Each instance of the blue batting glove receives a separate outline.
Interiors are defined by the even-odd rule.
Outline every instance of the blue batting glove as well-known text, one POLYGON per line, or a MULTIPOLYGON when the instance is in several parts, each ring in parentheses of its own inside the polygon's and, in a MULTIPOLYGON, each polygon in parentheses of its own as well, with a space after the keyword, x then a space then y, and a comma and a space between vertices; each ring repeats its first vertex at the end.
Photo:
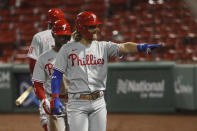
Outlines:
POLYGON ((62 114, 64 111, 62 103, 60 102, 60 98, 58 97, 54 97, 56 98, 52 98, 51 101, 51 109, 53 114, 58 115, 62 114))
POLYGON ((148 53, 146 54, 151 54, 152 49, 160 47, 163 47, 163 44, 138 44, 137 46, 137 50, 140 51, 145 51, 148 53))

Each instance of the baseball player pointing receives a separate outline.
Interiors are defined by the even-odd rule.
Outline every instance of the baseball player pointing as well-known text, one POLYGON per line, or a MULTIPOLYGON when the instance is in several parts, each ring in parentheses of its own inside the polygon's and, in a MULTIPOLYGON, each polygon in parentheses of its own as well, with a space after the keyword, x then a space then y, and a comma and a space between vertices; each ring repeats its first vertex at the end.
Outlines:
POLYGON ((99 30, 98 25, 102 24, 101 23, 95 14, 91 12, 82 12, 77 15, 75 25, 76 23, 76 31, 74 35, 74 41, 67 44, 62 47, 58 53, 56 59, 54 66, 54 71, 52 75, 51 85, 53 98, 51 102, 54 103, 54 107, 51 108, 55 114, 61 114, 62 110, 62 104, 59 98, 59 89, 60 91, 62 77, 64 73, 66 74, 69 86, 68 93, 68 104, 67 108, 68 118, 68 122, 70 131, 106 131, 107 115, 106 104, 104 98, 104 93, 106 89, 107 71, 107 62, 110 57, 119 57, 124 54, 145 51, 149 53, 152 48, 162 47, 162 44, 140 44, 129 42, 119 44, 111 42, 101 41, 97 41, 97 33, 99 30))

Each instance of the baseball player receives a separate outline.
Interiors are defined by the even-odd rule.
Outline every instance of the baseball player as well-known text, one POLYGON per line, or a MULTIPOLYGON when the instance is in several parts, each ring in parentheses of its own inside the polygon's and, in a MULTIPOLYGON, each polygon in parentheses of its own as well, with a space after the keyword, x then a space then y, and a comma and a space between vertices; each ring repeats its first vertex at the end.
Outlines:
POLYGON ((62 46, 56 57, 56 61, 54 65, 54 71, 52 75, 51 85, 53 98, 52 97, 51 103, 54 103, 54 107, 52 107, 52 111, 56 114, 61 114, 62 110, 62 104, 59 97, 59 91, 61 86, 61 82, 63 74, 65 73, 69 85, 68 94, 68 103, 67 107, 68 121, 70 131, 106 131, 107 114, 106 105, 104 98, 104 93, 106 89, 107 71, 107 62, 110 57, 119 57, 123 55, 123 54, 134 53, 142 51, 147 51, 147 53, 150 53, 151 49, 155 48, 162 47, 162 44, 140 44, 131 42, 121 43, 120 44, 111 42, 101 41, 97 41, 97 33, 99 30, 98 26, 101 24, 95 14, 91 12, 82 12, 77 15, 75 24, 76 26, 76 32, 74 35, 74 41, 62 46))
POLYGON ((49 119, 49 128, 47 128, 51 131, 65 131, 65 126, 67 122, 67 117, 65 112, 66 104, 66 99, 65 101, 66 95, 66 87, 63 87, 61 92, 60 95, 61 102, 62 102, 64 106, 62 110, 64 110, 62 114, 60 115, 52 115, 50 108, 51 91, 51 82, 52 68, 56 58, 57 53, 63 44, 67 43, 70 40, 71 36, 70 26, 67 21, 63 20, 60 20, 56 21, 52 28, 52 35, 54 38, 55 42, 55 46, 42 54, 38 59, 35 65, 32 80, 34 84, 35 92, 36 96, 39 98, 41 105, 45 111, 48 115, 49 119))
MULTIPOLYGON (((33 73, 34 67, 36 62, 38 58, 41 54, 49 49, 51 49, 55 44, 54 40, 51 33, 51 29, 55 21, 64 19, 64 12, 61 10, 57 8, 53 8, 49 10, 47 16, 48 14, 48 30, 43 31, 38 33, 33 36, 33 41, 32 39, 31 45, 28 52, 27 56, 29 60, 29 65, 31 76, 33 73)), ((47 131, 47 116, 42 107, 40 105, 39 111, 40 109, 40 116, 41 124, 45 131, 47 131)))

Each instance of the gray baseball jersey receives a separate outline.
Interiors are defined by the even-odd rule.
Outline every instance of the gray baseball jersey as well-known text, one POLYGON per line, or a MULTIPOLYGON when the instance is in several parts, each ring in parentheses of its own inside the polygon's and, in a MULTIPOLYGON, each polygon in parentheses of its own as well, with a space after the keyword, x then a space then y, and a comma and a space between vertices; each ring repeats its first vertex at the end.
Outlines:
MULTIPOLYGON (((51 84, 52 68, 54 63, 56 59, 57 52, 52 49, 50 49, 39 56, 37 62, 36 62, 33 74, 32 81, 35 81, 40 82, 44 84, 44 88, 46 95, 47 98, 50 102, 51 96, 50 97, 51 92, 51 84)), ((59 131, 64 131, 65 129, 67 116, 64 114, 63 114, 59 116, 50 116, 48 117, 49 125, 51 126, 47 127, 51 130, 54 130, 54 128, 60 128, 59 131)), ((66 104, 64 99, 61 99, 61 101, 64 107, 64 111, 66 108, 66 104)), ((43 111, 43 110, 44 109, 40 110, 43 111)), ((65 91, 64 94, 66 93, 65 91)), ((44 111, 43 113, 45 113, 44 111)))
MULTIPOLYGON (((34 35, 32 40, 31 45, 28 52, 27 57, 37 60, 40 55, 44 52, 50 49, 51 49, 52 44, 53 45, 55 45, 55 43, 51 33, 51 30, 47 30, 39 32, 38 33, 34 35)), ((40 109, 40 114, 41 124, 43 125, 47 123, 47 116, 43 108, 40 105, 39 111, 40 109)))
POLYGON ((119 44, 113 43, 114 42, 98 41, 93 41, 91 45, 87 46, 84 45, 79 42, 74 41, 68 43, 62 47, 57 56, 56 61, 53 67, 61 72, 66 74, 69 87, 68 92, 71 93, 90 93, 95 91, 104 90, 105 90, 106 86, 107 72, 107 68, 108 58, 114 56, 114 57, 118 57, 119 48, 119 44))
POLYGON ((52 38, 51 30, 46 30, 41 32, 40 32, 34 35, 33 39, 32 40, 31 45, 28 52, 27 57, 37 60, 40 55, 44 52, 49 49, 51 49, 51 46, 55 45, 55 42, 53 36, 52 38))
POLYGON ((35 81, 43 83, 44 85, 45 92, 48 92, 46 93, 51 94, 51 78, 53 65, 55 62, 56 57, 57 53, 58 52, 56 52, 52 49, 49 50, 45 52, 41 55, 39 57, 35 65, 35 66, 33 74, 32 81, 35 81))

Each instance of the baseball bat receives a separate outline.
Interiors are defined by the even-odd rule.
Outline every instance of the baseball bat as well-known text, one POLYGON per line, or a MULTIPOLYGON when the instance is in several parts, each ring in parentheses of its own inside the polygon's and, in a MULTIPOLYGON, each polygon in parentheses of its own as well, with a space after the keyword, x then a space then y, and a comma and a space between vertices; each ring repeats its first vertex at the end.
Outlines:
POLYGON ((25 91, 16 99, 15 104, 18 106, 22 104, 29 95, 31 92, 33 88, 31 85, 26 91, 25 91))

